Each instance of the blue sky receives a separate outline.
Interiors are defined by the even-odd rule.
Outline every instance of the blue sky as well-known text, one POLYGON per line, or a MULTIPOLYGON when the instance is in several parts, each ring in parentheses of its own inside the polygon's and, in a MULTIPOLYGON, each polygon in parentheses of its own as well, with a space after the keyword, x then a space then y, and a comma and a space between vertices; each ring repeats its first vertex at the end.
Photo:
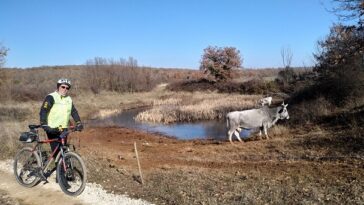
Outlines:
POLYGON ((312 53, 316 51, 316 42, 325 37, 329 32, 329 28, 338 20, 333 14, 326 11, 331 5, 331 0, 173 0, 64 0, 60 1, 48 0, 0 0, 0 42, 10 49, 5 67, 29 67, 47 65, 75 65, 84 64, 89 59, 100 57, 118 59, 131 57, 136 58, 139 66, 198 69, 204 48, 211 46, 223 47, 228 46, 236 47, 240 52, 243 59, 242 67, 249 68, 282 67, 281 51, 282 47, 289 48, 293 53, 292 66, 313 65, 312 53))

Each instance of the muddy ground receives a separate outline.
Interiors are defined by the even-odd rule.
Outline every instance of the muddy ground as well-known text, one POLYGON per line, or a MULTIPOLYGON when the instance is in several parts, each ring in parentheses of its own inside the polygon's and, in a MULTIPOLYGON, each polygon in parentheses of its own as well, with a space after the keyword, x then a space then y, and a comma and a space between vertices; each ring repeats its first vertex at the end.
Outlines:
POLYGON ((158 204, 308 204, 364 204, 364 146, 363 138, 356 137, 338 130, 334 132, 318 128, 311 128, 304 131, 292 130, 286 137, 274 136, 268 140, 254 139, 241 144, 237 142, 233 145, 226 141, 203 140, 183 141, 158 135, 122 128, 88 128, 81 133, 76 133, 71 136, 71 142, 87 162, 89 181, 100 183, 103 187, 111 192, 121 194, 125 193, 132 197, 139 198, 158 204), (134 142, 136 142, 141 165, 144 184, 142 186, 134 150, 134 142))

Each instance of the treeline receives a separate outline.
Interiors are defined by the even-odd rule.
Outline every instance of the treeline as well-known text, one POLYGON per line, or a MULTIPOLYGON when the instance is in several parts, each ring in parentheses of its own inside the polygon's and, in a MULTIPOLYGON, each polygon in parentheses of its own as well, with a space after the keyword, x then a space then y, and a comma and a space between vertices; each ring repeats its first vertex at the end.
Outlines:
MULTIPOLYGON (((209 87, 205 89, 203 84, 194 82, 199 82, 205 78, 206 74, 198 70, 184 69, 176 69, 172 68, 168 69, 162 68, 141 67, 137 65, 137 61, 133 58, 126 60, 122 59, 116 60, 97 57, 90 60, 84 65, 56 66, 44 66, 25 69, 11 68, 4 68, 0 69, 0 101, 11 100, 16 101, 41 100, 49 93, 56 89, 56 81, 60 78, 69 78, 72 82, 72 95, 77 95, 85 93, 92 93, 97 94, 103 91, 122 92, 148 92, 159 84, 164 83, 170 84, 169 88, 173 91, 217 90, 221 92, 237 92, 249 94, 262 94, 261 90, 267 86, 271 86, 272 78, 276 78, 280 70, 271 68, 261 69, 245 69, 234 72, 234 79, 221 85, 209 87), (248 90, 235 87, 238 84, 251 81, 247 85, 248 90), (184 85, 189 84, 189 86, 184 85)), ((297 71, 304 69, 297 69, 297 71)))
POLYGON ((14 68, 10 69, 4 68, 0 69, 0 101, 11 100, 16 101, 41 100, 49 93, 55 90, 57 79, 62 78, 69 78, 72 82, 72 95, 78 95, 84 93, 92 93, 97 94, 102 91, 127 92, 140 92, 149 91, 154 88, 157 84, 164 83, 169 83, 186 79, 191 79, 198 78, 200 74, 197 70, 177 69, 161 69, 145 67, 139 67, 135 65, 126 65, 121 62, 113 62, 104 59, 97 58, 89 61, 86 65, 74 66, 47 66, 35 68, 21 69, 14 68))

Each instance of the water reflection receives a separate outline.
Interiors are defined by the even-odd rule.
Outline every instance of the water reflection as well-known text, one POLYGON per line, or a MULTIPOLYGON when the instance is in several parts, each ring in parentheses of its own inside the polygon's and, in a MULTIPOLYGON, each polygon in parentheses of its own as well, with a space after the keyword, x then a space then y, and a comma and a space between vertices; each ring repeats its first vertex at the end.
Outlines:
MULTIPOLYGON (((145 123, 139 122, 134 120, 134 116, 145 109, 132 109, 134 110, 129 110, 105 119, 94 120, 89 123, 93 126, 115 126, 124 127, 141 130, 153 133, 160 133, 169 136, 175 137, 179 139, 187 140, 194 139, 207 139, 226 140, 226 122, 216 120, 195 122, 193 123, 176 123, 167 125, 163 124, 145 123)), ((240 134, 242 138, 249 136, 249 131, 243 130, 241 134, 240 134)))

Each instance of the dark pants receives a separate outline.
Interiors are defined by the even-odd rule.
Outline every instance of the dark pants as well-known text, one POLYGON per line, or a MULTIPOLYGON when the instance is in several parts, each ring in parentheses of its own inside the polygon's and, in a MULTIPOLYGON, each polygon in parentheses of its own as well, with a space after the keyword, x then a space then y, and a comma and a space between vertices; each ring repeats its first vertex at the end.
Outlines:
MULTIPOLYGON (((49 139, 58 139, 60 135, 60 133, 47 133, 48 140, 49 139)), ((51 141, 50 145, 52 153, 54 152, 54 151, 60 143, 56 141, 52 142, 51 141)), ((53 156, 55 158, 59 152, 59 147, 58 149, 53 156)))

